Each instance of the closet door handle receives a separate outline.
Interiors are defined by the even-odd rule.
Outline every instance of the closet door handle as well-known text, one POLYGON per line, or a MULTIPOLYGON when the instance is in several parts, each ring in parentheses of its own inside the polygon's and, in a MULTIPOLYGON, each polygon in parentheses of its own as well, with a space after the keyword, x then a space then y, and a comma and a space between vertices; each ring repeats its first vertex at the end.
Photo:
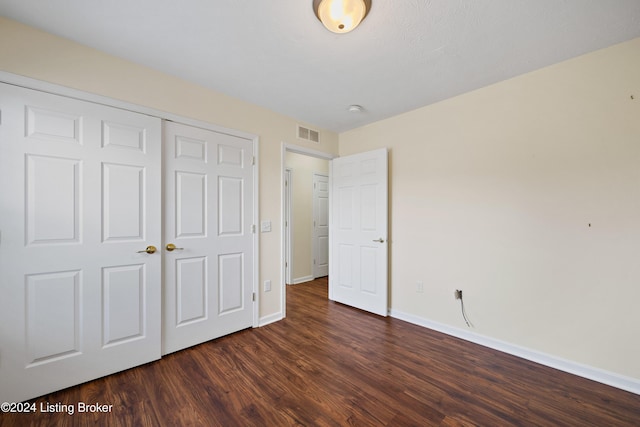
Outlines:
POLYGON ((384 243, 384 239, 380 238, 379 239, 373 240, 373 242, 384 243))
POLYGON ((166 245, 166 250, 170 252, 171 252, 175 250, 184 250, 184 248, 177 247, 172 243, 170 243, 166 245))
POLYGON ((158 249, 154 246, 150 245, 149 247, 148 245, 146 249, 141 251, 137 251, 137 253, 143 253, 152 254, 156 252, 157 250, 158 249))

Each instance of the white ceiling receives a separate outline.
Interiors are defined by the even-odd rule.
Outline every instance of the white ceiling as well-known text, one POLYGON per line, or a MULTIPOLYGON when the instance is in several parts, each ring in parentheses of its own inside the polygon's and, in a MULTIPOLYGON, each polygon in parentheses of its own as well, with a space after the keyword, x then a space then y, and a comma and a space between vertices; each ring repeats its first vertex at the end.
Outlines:
POLYGON ((576 56, 640 36, 640 0, 372 0, 372 11, 355 31, 340 36, 325 30, 313 13, 309 0, 0 0, 0 14, 43 30, 267 108, 322 128, 340 132, 423 106, 576 56), (349 113, 348 106, 356 103, 365 107, 362 113, 349 113))

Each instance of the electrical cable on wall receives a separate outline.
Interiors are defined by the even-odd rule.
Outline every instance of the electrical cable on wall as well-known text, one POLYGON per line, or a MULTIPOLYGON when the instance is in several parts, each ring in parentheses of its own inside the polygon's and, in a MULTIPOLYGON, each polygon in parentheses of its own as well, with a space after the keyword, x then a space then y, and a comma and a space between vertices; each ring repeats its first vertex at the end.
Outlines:
POLYGON ((455 293, 455 297, 460 300, 461 306, 461 310, 464 320, 468 327, 473 327, 473 325, 468 319, 464 305, 462 290, 456 290, 455 293))

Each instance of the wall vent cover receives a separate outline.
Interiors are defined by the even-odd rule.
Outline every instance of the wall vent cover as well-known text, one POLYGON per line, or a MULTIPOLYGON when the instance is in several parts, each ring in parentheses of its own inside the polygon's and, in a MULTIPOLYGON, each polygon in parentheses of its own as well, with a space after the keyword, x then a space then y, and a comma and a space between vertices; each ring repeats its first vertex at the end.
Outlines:
POLYGON ((316 143, 319 143, 319 131, 308 128, 298 125, 297 128, 297 136, 298 138, 316 143))

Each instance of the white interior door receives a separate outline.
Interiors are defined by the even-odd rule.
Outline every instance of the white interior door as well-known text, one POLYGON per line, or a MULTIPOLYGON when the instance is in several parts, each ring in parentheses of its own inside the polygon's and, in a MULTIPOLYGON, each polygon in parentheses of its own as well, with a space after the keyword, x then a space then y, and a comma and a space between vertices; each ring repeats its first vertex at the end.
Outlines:
POLYGON ((314 278, 323 277, 329 275, 329 180, 326 175, 314 174, 313 177, 313 272, 314 278))
POLYGON ((380 149, 373 151, 334 159, 331 163, 331 258, 329 282, 329 299, 384 316, 388 315, 388 176, 387 149, 380 149))
POLYGON ((22 401, 160 358, 161 254, 141 252, 148 246, 160 244, 161 230, 160 218, 161 190, 160 186, 161 120, 143 115, 8 85, 0 85, 0 401, 22 401))
POLYGON ((191 346, 252 326, 253 320, 253 244, 252 223, 253 201, 253 146, 250 140, 166 121, 164 127, 165 224, 164 242, 174 244, 178 249, 170 251, 163 247, 165 271, 163 354, 191 346))

